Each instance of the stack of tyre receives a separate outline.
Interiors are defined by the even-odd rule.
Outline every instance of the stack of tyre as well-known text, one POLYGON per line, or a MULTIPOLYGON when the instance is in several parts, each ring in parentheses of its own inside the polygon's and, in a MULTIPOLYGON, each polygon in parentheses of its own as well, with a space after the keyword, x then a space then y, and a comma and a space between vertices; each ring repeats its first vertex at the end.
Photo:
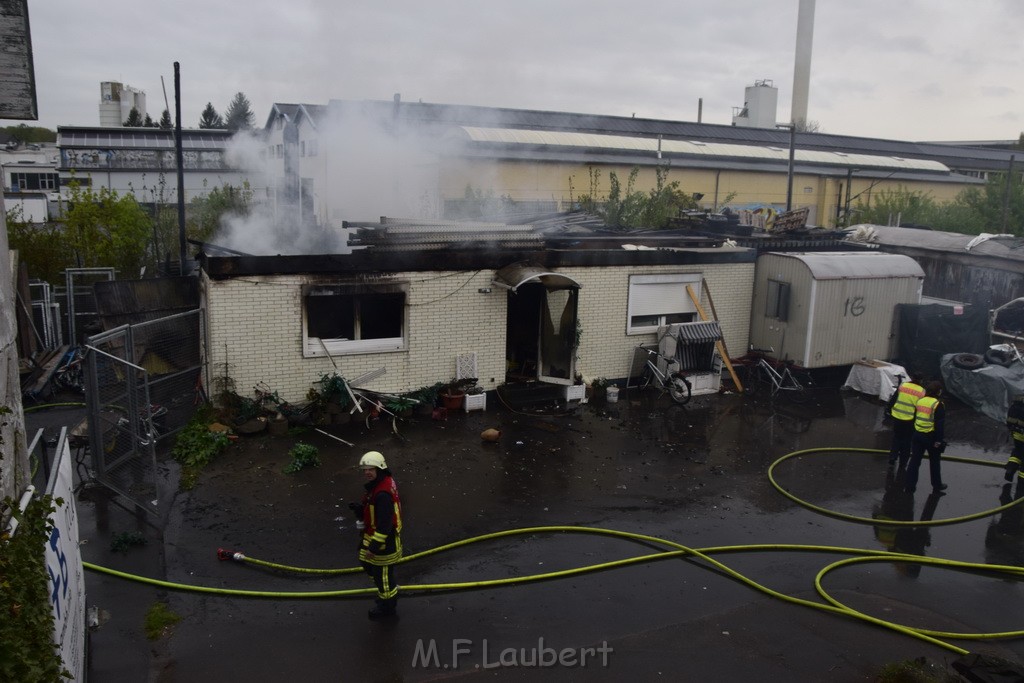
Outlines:
POLYGON ((953 366, 967 370, 974 370, 986 365, 998 365, 1004 367, 1010 366, 1015 361, 1015 356, 1011 350, 1002 346, 989 347, 984 354, 964 353, 956 354, 952 360, 953 366))

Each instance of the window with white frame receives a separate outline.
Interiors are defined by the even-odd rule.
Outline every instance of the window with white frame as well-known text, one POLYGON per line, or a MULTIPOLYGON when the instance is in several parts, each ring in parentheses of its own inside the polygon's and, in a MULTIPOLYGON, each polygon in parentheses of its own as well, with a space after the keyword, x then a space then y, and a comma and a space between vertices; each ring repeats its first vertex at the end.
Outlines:
POLYGON ((326 351, 332 354, 384 352, 401 350, 406 347, 406 306, 408 285, 403 283, 313 285, 303 288, 303 342, 305 356, 322 356, 326 351))
POLYGON ((702 274, 678 273, 676 274, 642 275, 634 275, 629 278, 627 334, 640 334, 656 332, 658 327, 669 324, 695 321, 696 317, 696 308, 686 289, 688 285, 699 302, 701 294, 702 274))
POLYGON ((785 282, 769 279, 767 282, 765 317, 776 319, 783 322, 788 321, 788 315, 790 295, 790 284, 785 282))
POLYGON ((314 157, 318 155, 318 139, 311 139, 308 141, 307 156, 314 157))

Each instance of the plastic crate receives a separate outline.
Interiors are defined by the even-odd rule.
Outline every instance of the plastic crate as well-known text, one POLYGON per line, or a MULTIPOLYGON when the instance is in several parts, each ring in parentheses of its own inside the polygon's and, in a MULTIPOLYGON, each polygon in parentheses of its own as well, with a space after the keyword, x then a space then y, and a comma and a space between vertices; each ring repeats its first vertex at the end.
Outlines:
POLYGON ((569 385, 565 387, 565 397, 566 401, 577 401, 582 400, 585 396, 585 385, 581 384, 577 384, 573 385, 569 385))

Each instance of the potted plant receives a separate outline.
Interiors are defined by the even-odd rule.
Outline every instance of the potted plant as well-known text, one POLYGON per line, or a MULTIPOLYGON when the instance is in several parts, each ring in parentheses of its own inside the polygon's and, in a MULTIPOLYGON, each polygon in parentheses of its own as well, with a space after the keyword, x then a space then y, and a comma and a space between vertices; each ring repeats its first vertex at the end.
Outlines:
POLYGON ((461 409, 467 388, 476 384, 476 378, 463 378, 450 381, 442 390, 439 395, 443 407, 449 410, 457 410, 461 409))
POLYGON ((595 402, 604 401, 607 395, 607 387, 609 383, 606 377, 600 377, 593 379, 591 385, 592 393, 592 397, 595 402))
POLYGON ((389 399, 385 404, 385 408, 394 414, 399 417, 407 418, 411 416, 414 408, 419 402, 417 399, 407 396, 396 396, 389 399))

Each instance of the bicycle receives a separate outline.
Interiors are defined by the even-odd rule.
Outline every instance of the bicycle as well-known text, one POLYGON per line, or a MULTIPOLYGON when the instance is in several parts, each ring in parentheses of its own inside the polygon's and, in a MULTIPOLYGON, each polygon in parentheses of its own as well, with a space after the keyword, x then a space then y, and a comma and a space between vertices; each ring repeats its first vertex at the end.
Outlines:
POLYGON ((784 392, 789 399, 796 403, 803 403, 808 397, 804 385, 795 377, 792 371, 793 361, 788 360, 784 361, 769 362, 765 354, 774 353, 774 348, 764 349, 758 349, 751 346, 750 352, 753 356, 753 362, 747 366, 744 388, 745 393, 753 394, 758 392, 764 385, 770 386, 772 399, 780 392, 784 392))
POLYGON ((691 398, 692 385, 682 372, 669 370, 677 361, 660 354, 658 351, 641 346, 637 348, 647 352, 648 356, 645 361, 644 371, 637 386, 641 388, 646 388, 654 384, 664 392, 668 392, 674 402, 685 405, 691 398), (660 369, 657 361, 665 361, 666 372, 660 369))

